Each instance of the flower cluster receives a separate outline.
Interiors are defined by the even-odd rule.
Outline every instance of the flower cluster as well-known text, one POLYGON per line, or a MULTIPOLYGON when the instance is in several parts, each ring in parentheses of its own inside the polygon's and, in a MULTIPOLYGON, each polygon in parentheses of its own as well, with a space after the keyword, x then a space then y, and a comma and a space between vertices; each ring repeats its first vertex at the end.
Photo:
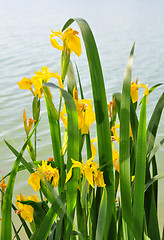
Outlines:
MULTIPOLYGON (((58 80, 58 84, 60 88, 64 88, 63 84, 66 73, 68 69, 69 57, 73 51, 77 56, 81 56, 81 44, 80 39, 78 36, 78 32, 71 28, 67 28, 64 32, 60 31, 56 32, 52 31, 52 33, 50 36, 50 40, 53 47, 58 49, 62 51, 61 66, 61 75, 57 73, 52 73, 50 68, 49 70, 47 66, 41 68, 42 70, 35 71, 35 75, 31 77, 31 79, 24 77, 18 84, 20 88, 25 90, 28 89, 32 92, 33 95, 40 99, 44 91, 43 87, 43 83, 49 82, 50 78, 55 78, 58 80), (58 37, 62 41, 62 45, 59 45, 58 41, 54 38, 58 37)), ((99 187, 106 187, 103 176, 103 172, 99 170, 97 162, 92 162, 96 154, 96 149, 92 142, 97 141, 97 138, 91 140, 91 148, 92 156, 86 163, 82 162, 76 161, 72 158, 72 165, 66 177, 65 183, 67 183, 72 176, 72 168, 79 168, 81 173, 80 176, 87 180, 89 185, 95 188, 95 184, 99 187)), ((46 161, 42 161, 42 165, 37 164, 39 165, 35 172, 30 175, 28 182, 31 185, 35 192, 41 189, 40 181, 42 180, 45 184, 47 180, 52 186, 57 187, 59 182, 59 170, 51 166, 51 164, 46 161)), ((91 100, 83 99, 79 100, 76 88, 74 86, 73 94, 73 98, 76 106, 78 117, 79 130, 81 130, 81 134, 88 134, 90 125, 95 121, 95 114, 92 107, 91 100)), ((29 222, 33 222, 33 212, 34 210, 32 206, 27 204, 22 203, 29 200, 36 202, 40 201, 37 197, 37 195, 26 197, 20 194, 21 195, 17 195, 16 201, 17 209, 16 213, 21 215, 21 217, 29 222)), ((33 124, 37 120, 34 116, 34 119, 30 118, 27 123, 26 113, 24 109, 23 118, 24 128, 26 132, 27 138, 28 136, 33 124)), ((60 117, 62 120, 66 129, 67 129, 67 125, 66 108, 64 103, 63 109, 60 113, 60 117)), ((51 96, 49 88, 48 90, 51 96)))
MULTIPOLYGON (((28 182, 36 192, 37 191, 40 189, 40 180, 42 180, 45 184, 45 178, 50 182, 52 186, 57 187, 59 180, 59 172, 57 168, 52 168, 51 164, 49 164, 48 166, 47 161, 42 161, 42 165, 41 166, 38 164, 39 167, 36 172, 32 173, 28 180, 28 182)), ((21 217, 29 222, 32 222, 33 220, 33 211, 34 211, 33 207, 27 204, 20 203, 22 202, 30 200, 36 202, 40 202, 40 201, 36 194, 28 197, 26 197, 20 194, 21 195, 17 195, 16 200, 17 198, 16 202, 17 208, 16 213, 21 215, 21 217)), ((52 161, 52 158, 49 159, 52 161)))
MULTIPOLYGON (((119 129, 120 125, 119 123, 114 122, 114 125, 112 125, 111 130, 112 138, 111 136, 112 145, 112 149, 113 165, 117 172, 118 171, 119 173, 119 152, 118 154, 117 150, 113 150, 113 141, 117 140, 116 141, 118 144, 119 142, 119 136, 117 132, 117 129, 119 129)), ((149 95, 149 91, 147 85, 142 84, 138 84, 138 79, 137 77, 136 82, 131 81, 131 94, 132 102, 135 103, 138 101, 138 89, 142 87, 143 88, 145 88, 144 97, 145 95, 147 96, 149 95)), ((109 116, 112 119, 114 119, 115 111, 115 98, 113 98, 113 103, 112 101, 106 106, 108 106, 109 116)), ((131 127, 131 124, 129 124, 130 136, 132 139, 133 141, 133 135, 131 127)))

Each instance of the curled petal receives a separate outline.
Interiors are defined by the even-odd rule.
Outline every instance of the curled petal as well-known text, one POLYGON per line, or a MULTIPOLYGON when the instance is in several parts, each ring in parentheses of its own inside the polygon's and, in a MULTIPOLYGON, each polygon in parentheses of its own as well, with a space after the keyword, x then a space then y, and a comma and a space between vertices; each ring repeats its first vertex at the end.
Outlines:
POLYGON ((24 204, 23 204, 17 201, 26 201, 31 200, 36 202, 40 202, 40 201, 36 194, 34 196, 32 195, 28 197, 22 196, 21 194, 16 196, 18 197, 16 198, 17 200, 15 202, 17 206, 17 210, 18 208, 17 212, 20 213, 20 214, 23 219, 29 221, 27 222, 32 222, 33 220, 33 211, 34 211, 32 206, 24 204))
POLYGON ((95 113, 93 112, 92 103, 91 105, 91 100, 90 100, 83 99, 79 101, 76 103, 75 101, 76 105, 76 106, 78 114, 79 129, 81 129, 82 134, 88 134, 89 128, 91 124, 95 121, 95 113))
POLYGON ((139 88, 143 87, 144 89, 145 87, 144 97, 145 95, 148 96, 149 95, 149 91, 147 85, 141 84, 139 84, 139 88))
POLYGON ((53 47, 58 49, 64 51, 64 50, 69 53, 73 52, 78 56, 82 55, 81 54, 81 45, 80 38, 76 35, 78 35, 78 32, 73 30, 72 28, 67 28, 65 32, 63 34, 62 31, 55 32, 51 30, 52 34, 50 34, 50 40, 53 47), (59 37, 63 42, 63 46, 59 45, 56 39, 53 38, 55 37, 59 37))
POLYGON ((55 31, 54 31, 51 29, 52 34, 50 34, 50 38, 55 37, 55 36, 61 38, 62 40, 62 31, 60 30, 57 31, 59 32, 55 31))
POLYGON ((115 169, 119 172, 119 152, 118 154, 117 150, 115 150, 112 152, 113 160, 113 165, 115 169))
POLYGON ((72 166, 67 174, 65 182, 66 184, 72 176, 72 166))
POLYGON ((52 185, 55 187, 57 187, 59 180, 59 171, 56 169, 55 168, 54 177, 53 175, 52 185))
POLYGON ((62 120, 65 128, 67 129, 67 116, 63 116, 66 115, 66 108, 64 103, 63 108, 63 109, 60 113, 60 117, 62 120))
POLYGON ((25 205, 24 206, 21 211, 20 213, 21 217, 30 223, 33 221, 33 211, 34 211, 32 207, 33 206, 25 205))
POLYGON ((17 83, 21 89, 26 90, 31 88, 32 86, 32 84, 31 79, 29 79, 25 77, 19 82, 17 82, 17 83))
POLYGON ((73 35, 69 38, 68 45, 67 47, 71 50, 70 51, 75 53, 78 57, 81 55, 81 42, 79 37, 75 35, 73 35))
POLYGON ((93 143, 96 141, 97 141, 97 137, 93 139, 91 139, 90 143, 91 141, 91 148, 92 156, 95 156, 96 154, 96 148, 93 143))
POLYGON ((112 126, 111 131, 112 131, 115 138, 118 143, 119 143, 119 137, 116 130, 117 129, 120 127, 120 124, 115 123, 115 126, 112 126))
POLYGON ((60 88, 64 89, 63 83, 61 79, 61 75, 57 75, 56 78, 58 79, 58 83, 60 88))
POLYGON ((52 46, 53 47, 59 50, 62 50, 63 52, 63 46, 59 45, 56 39, 50 39, 52 46))
POLYGON ((75 87, 73 89, 73 99, 77 101, 74 102, 78 102, 79 101, 78 96, 77 90, 75 85, 75 87))
POLYGON ((28 180, 28 182, 32 187, 34 190, 34 191, 38 191, 40 188, 40 177, 38 173, 37 172, 33 172, 35 173, 32 173, 28 180))
POLYGON ((94 163, 92 162, 95 157, 96 156, 92 156, 90 159, 89 158, 85 164, 85 166, 89 166, 94 163))
POLYGON ((99 170, 97 170, 96 175, 94 177, 94 183, 99 187, 105 187, 106 185, 104 182, 103 174, 104 173, 99 170))
POLYGON ((38 96, 40 99, 42 96, 43 91, 42 80, 38 78, 35 76, 33 77, 32 77, 31 81, 32 81, 35 91, 35 95, 39 95, 38 96))
POLYGON ((97 162, 93 162, 92 165, 92 171, 96 172, 98 168, 98 166, 97 162))
POLYGON ((85 168, 85 176, 89 184, 94 188, 93 181, 93 177, 92 170, 89 166, 85 168))
POLYGON ((131 94, 132 102, 134 103, 138 101, 138 84, 134 82, 131 82, 131 94))

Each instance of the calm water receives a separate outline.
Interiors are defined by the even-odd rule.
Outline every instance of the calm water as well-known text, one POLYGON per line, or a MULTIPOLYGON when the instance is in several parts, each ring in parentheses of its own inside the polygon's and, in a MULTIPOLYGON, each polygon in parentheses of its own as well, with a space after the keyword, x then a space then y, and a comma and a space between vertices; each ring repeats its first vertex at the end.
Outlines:
MULTIPOLYGON (((109 102, 111 99, 112 93, 121 90, 124 72, 131 47, 136 40, 136 44, 132 78, 134 82, 137 76, 140 83, 149 84, 150 87, 159 82, 164 82, 164 48, 163 44, 164 38, 164 2, 159 0, 149 1, 107 1, 90 0, 76 1, 54 1, 46 0, 34 1, 30 0, 18 1, 0 0, 0 8, 1 10, 0 19, 0 86, 1 90, 0 95, 0 171, 3 171, 3 175, 7 174, 11 169, 15 159, 4 143, 3 139, 8 140, 18 150, 20 150, 25 138, 22 121, 23 110, 25 107, 27 114, 27 118, 32 117, 31 112, 31 105, 32 97, 29 91, 21 91, 16 83, 25 76, 30 78, 36 70, 46 65, 52 69, 52 73, 60 70, 60 52, 51 47, 49 37, 51 29, 56 30, 62 27, 67 20, 72 17, 81 17, 87 20, 94 34, 98 46, 104 74, 106 88, 109 102)), ((46 159, 52 156, 52 152, 50 144, 50 139, 44 102, 42 99, 42 119, 39 126, 38 159, 46 159)), ((91 98, 91 90, 89 76, 84 46, 82 56, 78 58, 72 54, 72 60, 77 62, 79 69, 86 98, 91 98)), ((27 192, 33 194, 33 192, 27 183, 28 173, 21 172, 17 178, 17 183, 14 190, 14 197, 19 193, 26 194, 27 192)), ((148 98, 148 120, 159 97, 164 91, 163 86, 154 91, 148 98)), ((160 224, 162 227, 164 220, 164 210, 163 206, 164 200, 164 181, 160 179, 159 184, 160 190, 159 201, 159 210, 160 224)), ((157 154, 159 168, 159 172, 164 172, 164 164, 163 160, 164 148, 161 148, 157 154)), ((164 123, 163 114, 158 132, 157 143, 164 137, 164 123)), ((57 104, 59 95, 54 100, 57 104)), ((29 159, 26 151, 24 157, 29 159)))

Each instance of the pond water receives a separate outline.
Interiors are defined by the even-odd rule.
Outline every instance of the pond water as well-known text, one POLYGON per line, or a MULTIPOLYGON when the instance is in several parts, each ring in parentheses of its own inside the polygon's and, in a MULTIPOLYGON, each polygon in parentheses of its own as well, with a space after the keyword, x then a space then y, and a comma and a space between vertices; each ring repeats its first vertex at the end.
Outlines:
MULTIPOLYGON (((164 16, 163 12, 164 6, 164 2, 159 0, 143 1, 139 0, 123 1, 119 0, 113 1, 102 0, 101 3, 97 0, 84 1, 72 0, 69 1, 33 0, 17 0, 13 1, 9 0, 0 0, 0 7, 1 11, 0 18, 0 86, 1 90, 0 99, 0 173, 4 175, 10 171, 14 162, 15 158, 5 144, 4 139, 8 141, 19 151, 24 143, 25 133, 23 127, 22 119, 23 109, 26 108, 27 118, 32 117, 31 112, 31 108, 32 96, 29 91, 20 90, 16 82, 20 81, 24 76, 29 77, 33 76, 35 71, 46 65, 51 68, 52 72, 57 72, 60 68, 60 51, 51 47, 49 36, 51 32, 51 28, 56 31, 61 28, 68 19, 74 17, 81 17, 87 20, 94 34, 99 51, 101 61, 103 70, 108 100, 111 100, 112 93, 121 91, 124 73, 129 53, 135 40, 136 44, 134 59, 132 80, 135 81, 137 76, 140 83, 149 84, 149 88, 157 83, 164 82, 164 16)), ((47 159, 52 156, 51 142, 48 127, 48 123, 45 108, 44 99, 41 99, 41 114, 42 118, 39 127, 38 134, 38 160, 47 159)), ((73 63, 75 60, 78 65, 86 99, 92 98, 90 81, 84 46, 82 44, 82 54, 79 58, 72 54, 71 57, 73 63)), ((29 193, 33 194, 32 190, 27 183, 28 173, 23 172, 17 177, 14 192, 14 197, 21 192, 23 194, 29 193)), ((147 119, 149 120, 160 95, 164 92, 164 87, 160 86, 148 98, 148 114, 147 119)), ((161 229, 164 221, 164 187, 163 189, 164 180, 159 180, 159 215, 161 229)), ((163 159, 164 147, 161 147, 157 154, 157 160, 160 174, 164 171, 164 163, 163 159)), ((156 142, 157 144, 164 136, 164 123, 162 114, 161 121, 156 142)), ((59 94, 53 92, 56 96, 54 100, 58 104, 59 94)), ((93 126, 93 138, 96 134, 93 126)), ((29 159, 26 151, 24 157, 29 159)), ((78 28, 74 24, 73 28, 78 28)))

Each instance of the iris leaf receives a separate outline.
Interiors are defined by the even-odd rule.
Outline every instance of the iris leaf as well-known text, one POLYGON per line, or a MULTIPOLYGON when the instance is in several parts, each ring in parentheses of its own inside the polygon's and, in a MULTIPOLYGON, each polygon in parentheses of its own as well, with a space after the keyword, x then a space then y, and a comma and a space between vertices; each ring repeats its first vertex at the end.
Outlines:
MULTIPOLYGON (((95 112, 96 117, 97 135, 98 139, 99 159, 99 167, 105 164, 108 162, 112 163, 112 158, 111 139, 109 121, 107 103, 105 87, 102 70, 99 56, 98 51, 94 37, 92 32, 88 24, 84 19, 80 18, 76 18, 74 19, 69 19, 65 24, 62 30, 63 32, 72 22, 76 21, 80 29, 83 39, 86 51, 87 57, 90 73, 93 95, 95 112)), ((105 234, 104 239, 115 238, 116 230, 115 213, 116 215, 115 206, 115 200, 114 183, 113 164, 108 164, 103 170, 104 176, 104 180, 106 184, 107 192, 107 214, 108 218, 106 219, 105 228, 105 234)))
POLYGON ((145 193, 149 187, 155 182, 162 178, 164 178, 164 173, 160 173, 162 174, 159 174, 150 179, 149 182, 148 181, 145 185, 145 193))
POLYGON ((59 183, 59 192, 63 190, 65 179, 64 162, 63 158, 60 153, 61 146, 61 142, 59 124, 59 114, 54 105, 52 101, 52 100, 49 89, 45 87, 44 88, 44 93, 47 110, 48 117, 52 143, 52 147, 53 151, 55 164, 56 166, 59 170, 61 174, 60 176, 59 183))
POLYGON ((131 81, 132 67, 134 50, 135 44, 134 44, 131 50, 127 65, 125 72, 123 86, 121 101, 120 118, 120 144, 119 148, 120 160, 120 185, 121 195, 122 211, 122 215, 123 233, 124 239, 133 239, 132 224, 132 214, 131 193, 131 185, 130 164, 130 139, 129 135, 130 115, 130 103, 131 99, 130 95, 131 81))
POLYGON ((100 204, 98 218, 97 223, 96 236, 95 240, 98 240, 103 239, 104 230, 105 224, 105 218, 107 207, 107 193, 105 188, 104 187, 103 192, 100 204))
POLYGON ((153 148, 155 140, 158 127, 160 120, 164 105, 164 93, 163 93, 157 103, 153 113, 149 122, 149 124, 147 130, 147 153, 148 155, 153 148))
POLYGON ((5 194, 3 201, 2 212, 2 217, 1 234, 1 238, 2 240, 6 240, 6 239, 10 240, 12 236, 11 231, 11 216, 12 198, 13 190, 16 176, 22 156, 27 146, 28 142, 32 136, 37 126, 39 121, 38 121, 33 129, 31 133, 24 144, 20 152, 17 157, 12 169, 8 182, 5 194))
POLYGON ((135 172, 134 193, 134 197, 133 214, 134 234, 136 239, 142 239, 143 227, 144 207, 144 192, 145 182, 146 162, 146 106, 146 95, 143 99, 142 104, 140 115, 138 131, 137 146, 136 164, 135 168, 135 172))
MULTIPOLYGON (((31 173, 35 172, 34 171, 30 164, 31 163, 28 163, 22 156, 21 160, 20 160, 25 168, 26 169, 31 173)), ((6 144, 16 157, 19 155, 19 152, 11 145, 5 140, 4 140, 6 144)))
POLYGON ((162 145, 164 142, 164 137, 152 150, 148 155, 147 158, 149 164, 150 162, 158 150, 162 145))
MULTIPOLYGON (((67 116, 67 121, 68 141, 67 162, 67 172, 68 172, 72 165, 72 163, 71 159, 72 157, 75 161, 79 160, 79 138, 78 119, 77 112, 75 104, 73 99, 71 95, 66 91, 60 88, 56 85, 52 83, 45 83, 44 86, 47 86, 55 88, 60 89, 60 90, 65 101, 67 116)), ((67 201, 67 211, 68 217, 66 235, 66 239, 70 239, 70 237, 72 234, 72 230, 74 214, 74 210, 76 205, 77 195, 77 185, 78 173, 78 169, 73 169, 73 177, 68 181, 67 186, 67 197, 66 195, 67 201)))

